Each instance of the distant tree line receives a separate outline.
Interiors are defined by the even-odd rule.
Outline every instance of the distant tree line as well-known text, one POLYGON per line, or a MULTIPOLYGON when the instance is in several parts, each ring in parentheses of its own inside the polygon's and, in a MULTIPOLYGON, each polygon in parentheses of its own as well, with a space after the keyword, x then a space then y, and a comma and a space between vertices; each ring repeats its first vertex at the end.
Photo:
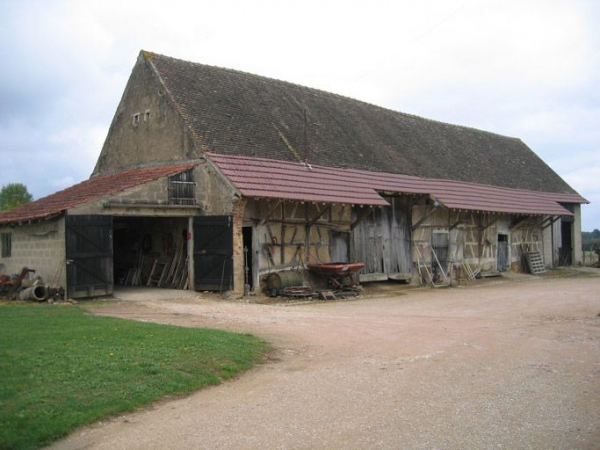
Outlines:
POLYGON ((582 242, 583 250, 587 250, 600 249, 600 230, 595 229, 591 232, 582 232, 582 242))

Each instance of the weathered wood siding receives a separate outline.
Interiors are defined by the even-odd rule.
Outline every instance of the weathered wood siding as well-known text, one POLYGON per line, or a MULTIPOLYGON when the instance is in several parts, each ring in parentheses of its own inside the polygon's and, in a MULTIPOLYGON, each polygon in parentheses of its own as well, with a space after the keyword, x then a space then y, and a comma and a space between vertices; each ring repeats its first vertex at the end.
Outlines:
MULTIPOLYGON (((406 197, 389 197, 385 199, 392 205, 389 207, 375 208, 372 213, 362 220, 354 229, 351 236, 351 260, 366 263, 363 274, 378 274, 382 276, 398 274, 412 274, 411 247, 411 218, 410 199, 406 197)), ((352 221, 358 220, 364 209, 354 207, 352 214, 352 221)))
POLYGON ((262 275, 270 271, 296 267, 303 263, 322 262, 329 262, 343 258, 344 252, 344 237, 350 230, 350 207, 346 205, 334 205, 307 203, 294 201, 262 200, 248 201, 244 217, 244 226, 253 226, 253 254, 255 287, 262 275))

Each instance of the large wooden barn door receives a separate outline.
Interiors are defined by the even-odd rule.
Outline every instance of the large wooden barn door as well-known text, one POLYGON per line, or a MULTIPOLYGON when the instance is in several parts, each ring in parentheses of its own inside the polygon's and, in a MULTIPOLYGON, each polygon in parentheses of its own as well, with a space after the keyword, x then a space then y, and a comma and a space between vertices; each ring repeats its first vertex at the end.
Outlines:
POLYGON ((225 291, 233 289, 233 227, 232 216, 204 216, 194 218, 194 284, 195 290, 225 291))
MULTIPOLYGON (((372 213, 360 222, 352 232, 351 243, 351 261, 365 262, 365 267, 360 277, 361 281, 407 278, 412 274, 411 247, 411 212, 408 198, 400 197, 390 197, 385 199, 390 203, 391 207, 375 208, 372 213)), ((356 209, 352 212, 354 222, 361 214, 361 209, 356 209)))
POLYGON ((72 216, 67 215, 65 221, 67 272, 67 293, 70 298, 82 298, 113 294, 113 225, 111 216, 90 215, 72 216))

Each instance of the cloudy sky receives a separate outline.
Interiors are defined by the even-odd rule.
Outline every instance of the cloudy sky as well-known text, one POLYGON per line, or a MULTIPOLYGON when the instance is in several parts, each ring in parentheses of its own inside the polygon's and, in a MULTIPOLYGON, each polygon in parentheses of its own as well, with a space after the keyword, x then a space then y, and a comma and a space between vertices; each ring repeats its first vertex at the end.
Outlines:
POLYGON ((36 199, 86 179, 90 174, 140 48, 192 61, 246 71, 338 93, 408 113, 521 138, 582 195, 594 203, 583 208, 583 230, 600 227, 600 2, 593 0, 527 0, 265 1, 152 1, 104 0, 100 1, 0 0, 0 186, 12 181, 26 184, 36 199))

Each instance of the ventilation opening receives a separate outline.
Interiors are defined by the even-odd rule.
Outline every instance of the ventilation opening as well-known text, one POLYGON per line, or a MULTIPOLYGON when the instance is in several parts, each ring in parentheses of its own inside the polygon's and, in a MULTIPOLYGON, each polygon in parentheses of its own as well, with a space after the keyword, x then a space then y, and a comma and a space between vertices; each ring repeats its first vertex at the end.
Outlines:
POLYGON ((10 233, 2 233, 1 236, 1 254, 3 258, 6 258, 11 257, 12 253, 12 234, 10 233))
POLYGON ((173 205, 196 205, 195 192, 195 188, 196 184, 193 180, 193 172, 191 168, 190 170, 169 177, 169 185, 168 189, 169 193, 169 203, 173 205))

